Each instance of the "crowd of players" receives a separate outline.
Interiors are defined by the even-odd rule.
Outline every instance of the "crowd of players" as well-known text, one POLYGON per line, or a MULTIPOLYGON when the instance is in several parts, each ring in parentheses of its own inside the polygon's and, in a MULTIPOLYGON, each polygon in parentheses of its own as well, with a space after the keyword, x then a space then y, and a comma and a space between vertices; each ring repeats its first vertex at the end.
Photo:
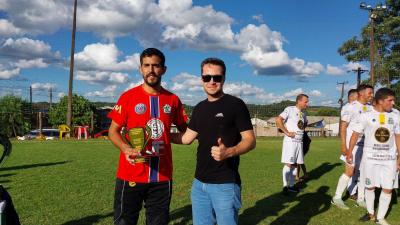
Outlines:
MULTIPOLYGON (((347 189, 351 199, 356 200, 356 205, 367 209, 367 213, 358 220, 363 221, 374 221, 378 224, 385 225, 390 224, 384 219, 390 204, 393 189, 398 188, 398 172, 400 168, 400 162, 399 158, 400 152, 400 130, 400 112, 394 108, 395 102, 395 94, 391 89, 381 88, 374 93, 374 87, 362 83, 357 89, 353 89, 348 92, 348 102, 341 110, 340 132, 341 144, 341 154, 340 158, 344 163, 344 172, 339 178, 335 194, 330 202, 341 209, 348 210, 349 208, 344 202, 342 198, 347 189), (374 204, 376 188, 381 188, 377 213, 375 214, 374 204)), ((295 184, 295 179, 298 172, 298 164, 304 164, 303 140, 304 136, 304 131, 308 121, 304 110, 308 105, 308 95, 301 94, 296 97, 296 105, 288 107, 276 118, 277 127, 285 134, 283 142, 281 163, 285 164, 282 171, 283 183, 283 194, 287 195, 290 191, 298 194, 299 190, 295 184)))

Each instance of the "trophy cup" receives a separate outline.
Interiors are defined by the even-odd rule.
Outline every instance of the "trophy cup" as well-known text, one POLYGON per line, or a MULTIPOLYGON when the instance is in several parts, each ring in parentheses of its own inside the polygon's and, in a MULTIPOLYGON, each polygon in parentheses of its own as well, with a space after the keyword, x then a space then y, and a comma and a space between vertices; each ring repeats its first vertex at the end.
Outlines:
POLYGON ((129 129, 127 132, 125 129, 122 135, 123 139, 133 148, 140 151, 140 155, 139 156, 135 157, 135 163, 143 163, 148 161, 149 159, 150 158, 146 157, 144 151, 146 146, 152 135, 151 134, 151 128, 148 126, 144 127, 146 128, 141 127, 137 127, 129 129), (127 134, 129 139, 127 141, 126 137, 126 133, 127 134))

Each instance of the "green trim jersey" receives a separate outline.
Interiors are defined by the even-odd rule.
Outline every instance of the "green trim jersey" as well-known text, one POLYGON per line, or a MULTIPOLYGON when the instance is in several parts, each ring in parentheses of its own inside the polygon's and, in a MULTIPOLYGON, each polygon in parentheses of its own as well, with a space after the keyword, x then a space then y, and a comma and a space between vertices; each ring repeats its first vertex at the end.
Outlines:
POLYGON ((364 148, 364 159, 368 161, 372 161, 376 164, 390 165, 397 160, 397 151, 395 141, 395 134, 400 134, 400 129, 399 118, 398 114, 391 112, 386 112, 380 113, 373 109, 372 111, 365 113, 361 114, 357 120, 354 126, 352 126, 353 130, 358 133, 364 133, 365 137, 364 148))

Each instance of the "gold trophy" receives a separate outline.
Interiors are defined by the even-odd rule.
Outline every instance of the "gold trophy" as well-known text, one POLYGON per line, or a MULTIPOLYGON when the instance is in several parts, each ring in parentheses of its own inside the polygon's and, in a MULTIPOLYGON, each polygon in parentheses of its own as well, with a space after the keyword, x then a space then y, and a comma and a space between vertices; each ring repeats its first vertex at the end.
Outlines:
POLYGON ((142 163, 146 162, 150 159, 149 158, 145 156, 145 152, 144 151, 146 146, 152 135, 151 134, 152 132, 150 127, 146 126, 145 128, 141 127, 137 127, 129 129, 128 131, 124 130, 122 134, 123 139, 133 148, 140 151, 140 155, 136 157, 135 158, 135 163, 142 163), (127 141, 126 137, 126 133, 127 134, 129 139, 127 141))

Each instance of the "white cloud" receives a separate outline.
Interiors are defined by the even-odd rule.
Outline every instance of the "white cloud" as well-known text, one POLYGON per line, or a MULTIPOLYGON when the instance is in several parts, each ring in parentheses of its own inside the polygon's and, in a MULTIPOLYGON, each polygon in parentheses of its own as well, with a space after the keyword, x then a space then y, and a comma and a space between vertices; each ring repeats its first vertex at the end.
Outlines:
POLYGON ((349 62, 349 63, 341 65, 342 66, 333 66, 329 64, 328 64, 326 69, 326 73, 332 75, 343 75, 347 73, 348 72, 352 72, 352 70, 355 70, 360 67, 361 69, 365 70, 368 68, 363 64, 359 63, 349 62))
POLYGON ((9 70, 3 69, 0 68, 0 80, 4 79, 6 80, 18 75, 19 75, 20 71, 20 69, 18 68, 13 69, 9 70))
POLYGON ((13 63, 14 66, 22 69, 31 68, 44 68, 48 67, 48 63, 45 63, 43 59, 44 58, 38 58, 36 59, 29 60, 23 59, 16 61, 18 62, 13 63))
POLYGON ((260 23, 264 23, 263 16, 262 14, 257 14, 259 15, 253 15, 252 18, 253 19, 260 23))
POLYGON ((56 95, 58 96, 56 97, 61 98, 67 95, 65 92, 61 92, 56 95))
MULTIPOLYGON (((254 68, 255 73, 262 75, 300 75, 305 76, 316 75, 325 70, 319 62, 310 62, 294 57, 290 57, 283 47, 284 39, 279 32, 270 30, 266 24, 256 25, 250 24, 244 27, 237 33, 232 30, 234 19, 225 13, 214 9, 211 5, 203 6, 193 5, 193 0, 119 0, 113 1, 93 0, 79 1, 78 12, 78 31, 92 32, 97 35, 111 41, 118 37, 130 35, 134 37, 144 46, 159 46, 173 49, 178 47, 202 50, 225 50, 238 52, 241 58, 254 68)), ((11 35, 27 33, 31 35, 51 33, 63 28, 70 29, 72 18, 72 3, 68 1, 57 1, 3 0, 0 5, 0 9, 7 13, 7 21, 3 20, 4 30, 11 35)), ((115 71, 128 70, 134 67, 133 59, 128 57, 120 63, 116 60, 119 53, 111 46, 96 46, 92 49, 87 49, 76 55, 81 68, 85 70, 104 70, 111 70, 115 71), (106 52, 113 53, 107 57, 112 60, 100 65, 105 56, 101 54, 106 52), (104 50, 97 55, 89 54, 100 47, 104 50)), ((262 18, 259 14, 253 17, 261 22, 262 18)))
POLYGON ((330 65, 329 63, 327 66, 327 69, 326 70, 327 74, 334 75, 342 75, 346 73, 347 72, 342 69, 342 68, 330 65))
POLYGON ((317 90, 313 90, 310 92, 309 93, 310 96, 318 97, 322 96, 322 95, 321 91, 317 90))
POLYGON ((0 36, 4 37, 17 36, 23 34, 22 30, 14 26, 11 22, 4 19, 0 19, 0 36))
POLYGON ((78 71, 76 77, 77 80, 85 81, 91 84, 123 84, 127 82, 128 80, 128 74, 124 73, 115 72, 99 71, 78 71))
POLYGON ((50 88, 54 90, 57 86, 57 84, 51 83, 35 83, 31 84, 32 89, 35 90, 39 90, 46 91, 50 90, 50 88))
POLYGON ((190 91, 202 91, 203 89, 201 80, 199 76, 193 75, 186 73, 180 73, 171 79, 173 83, 172 82, 172 86, 170 89, 173 91, 181 91, 185 90, 190 91))
POLYGON ((75 53, 76 67, 79 70, 94 70, 117 71, 123 71, 138 70, 140 63, 139 54, 135 54, 126 56, 123 61, 118 62, 118 58, 122 53, 118 49, 114 43, 108 44, 94 43, 96 44, 90 44, 84 47, 83 51, 76 54, 75 53))
POLYGON ((283 94, 284 97, 287 98, 292 98, 300 94, 304 93, 303 89, 301 88, 296 88, 298 89, 291 90, 283 94))
POLYGON ((109 97, 113 97, 115 96, 115 92, 117 87, 117 85, 109 85, 111 86, 106 86, 103 90, 99 91, 95 91, 86 93, 85 96, 90 97, 103 97, 101 98, 109 97))
POLYGON ((0 55, 6 56, 10 58, 25 59, 37 59, 35 58, 51 59, 60 58, 60 52, 53 53, 51 50, 51 46, 43 41, 26 38, 12 39, 14 38, 8 38, 1 44, 0 51, 0 55))

